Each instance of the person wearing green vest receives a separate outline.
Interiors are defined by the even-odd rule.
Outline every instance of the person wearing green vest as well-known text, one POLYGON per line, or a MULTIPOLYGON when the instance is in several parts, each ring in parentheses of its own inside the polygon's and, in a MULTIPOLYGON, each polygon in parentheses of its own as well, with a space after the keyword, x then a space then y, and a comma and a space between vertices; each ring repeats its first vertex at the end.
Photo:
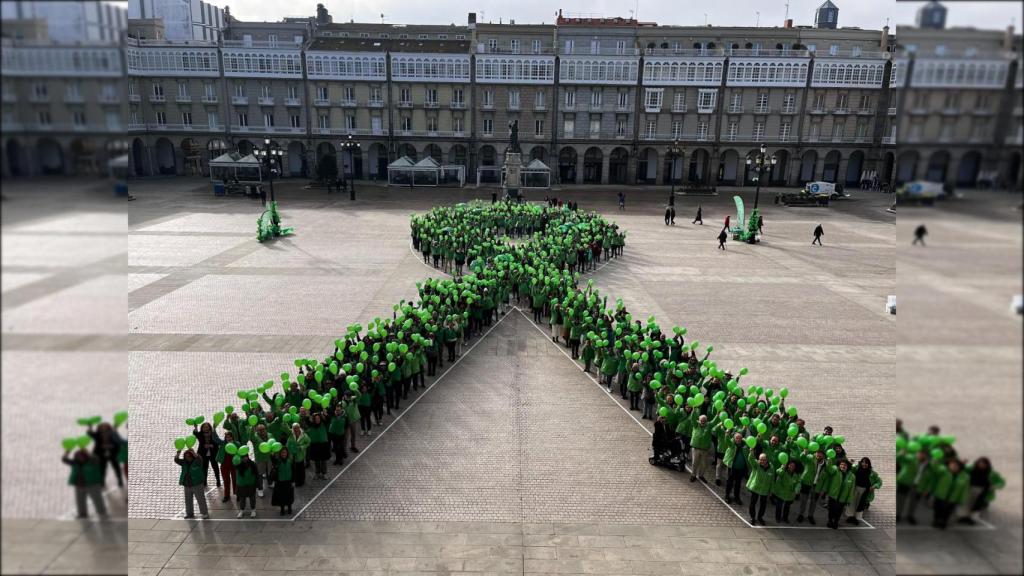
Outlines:
MULTIPOLYGON (((275 439, 270 436, 268 429, 264 424, 260 423, 254 429, 250 452, 253 456, 254 462, 261 477, 266 479, 268 487, 272 485, 270 457, 269 453, 264 453, 259 450, 259 445, 264 442, 271 442, 275 439)), ((261 482, 257 490, 257 496, 262 499, 264 495, 261 482)))
POLYGON ((346 399, 344 403, 344 407, 346 414, 347 428, 347 435, 349 439, 349 450, 354 453, 360 452, 356 445, 356 439, 360 418, 360 413, 357 400, 358 396, 355 392, 349 391, 346 395, 346 399))
POLYGON ((101 517, 107 517, 108 514, 103 494, 104 480, 104 464, 101 459, 83 448, 76 451, 72 457, 70 451, 66 451, 61 460, 71 468, 68 484, 75 487, 75 497, 78 519, 88 518, 87 498, 92 501, 97 514, 101 517))
POLYGON ((320 412, 316 412, 304 421, 305 425, 305 430, 310 440, 308 455, 309 459, 313 461, 317 479, 326 479, 327 467, 327 461, 330 457, 330 445, 328 441, 328 427, 320 412))
POLYGON ((921 453, 914 453, 909 450, 897 455, 896 461, 897 465, 896 482, 896 518, 897 524, 901 522, 904 511, 912 495, 919 460, 921 453))
POLYGON ((292 474, 292 480, 296 487, 301 487, 305 484, 306 471, 305 473, 306 463, 307 451, 311 443, 310 437, 303 431, 300 425, 297 423, 293 425, 293 433, 289 438, 287 442, 287 446, 291 455, 292 465, 293 469, 292 474))
POLYGON ((797 522, 802 523, 805 517, 810 524, 816 524, 814 517, 815 511, 827 477, 827 469, 828 463, 823 450, 819 450, 813 453, 805 450, 801 457, 803 468, 801 476, 800 505, 798 513, 797 522))
POLYGON ((853 497, 847 509, 847 523, 857 525, 863 520, 863 514, 873 500, 876 491, 882 487, 881 477, 874 471, 870 458, 864 457, 859 462, 854 472, 856 478, 853 497))
POLYGON ((605 346, 601 348, 599 356, 600 360, 600 368, 601 378, 611 394, 613 384, 613 380, 618 368, 618 361, 616 357, 614 349, 609 346, 605 346))
MULTIPOLYGON (((372 396, 366 383, 362 384, 356 401, 358 406, 360 426, 363 436, 372 436, 371 406, 372 402, 372 396)), ((406 387, 408 384, 409 380, 405 379, 406 387)))
POLYGON ((712 429, 717 420, 717 416, 709 421, 708 417, 695 410, 689 415, 692 423, 690 442, 692 454, 692 471, 690 481, 695 482, 698 478, 703 482, 707 482, 705 477, 709 464, 710 451, 712 447, 712 429))
POLYGON ((328 426, 328 436, 335 456, 334 465, 342 465, 347 457, 345 446, 345 435, 348 427, 346 416, 341 402, 335 404, 333 413, 330 418, 328 426))
POLYGON ((750 472, 746 485, 750 493, 751 499, 749 507, 750 520, 751 525, 766 525, 763 517, 768 500, 772 490, 775 474, 771 467, 767 454, 762 453, 755 459, 753 453, 748 453, 747 462, 750 472))
POLYGON ((935 471, 934 467, 930 461, 930 457, 926 449, 922 448, 918 453, 917 465, 913 468, 912 485, 911 493, 907 503, 907 509, 905 512, 905 517, 907 522, 912 525, 916 525, 916 520, 915 515, 918 503, 922 500, 926 500, 933 489, 935 477, 935 471))
POLYGON ((849 460, 843 459, 836 465, 829 466, 826 491, 828 496, 828 518, 827 527, 838 530, 841 516, 845 507, 851 502, 855 483, 855 475, 850 469, 849 460))
POLYGON ((584 364, 584 371, 589 374, 592 363, 593 364, 596 354, 594 343, 589 337, 585 337, 584 339, 582 351, 582 360, 584 364))
POLYGON ((743 505, 741 497, 741 488, 744 484, 747 473, 747 459, 750 451, 744 442, 742 434, 734 433, 731 441, 726 448, 722 461, 728 470, 725 492, 725 500, 727 504, 743 505))
POLYGON ((629 372, 628 379, 627 389, 629 393, 630 410, 640 410, 640 403, 642 387, 642 377, 640 371, 640 367, 638 363, 634 363, 631 371, 629 372))
POLYGON ((275 481, 271 501, 271 505, 280 507, 280 515, 291 514, 294 495, 293 474, 296 467, 290 455, 288 447, 283 447, 280 451, 273 455, 272 460, 274 465, 273 474, 275 481))
POLYGON ((186 509, 185 519, 195 519, 193 499, 197 502, 202 519, 208 519, 209 515, 205 496, 206 480, 206 469, 201 457, 196 454, 192 449, 188 449, 182 458, 182 451, 178 450, 173 461, 180 467, 179 484, 184 490, 186 509))
POLYGON ((775 501, 775 516, 776 524, 790 523, 789 516, 791 506, 801 482, 799 474, 799 463, 795 460, 788 460, 786 464, 777 469, 772 489, 772 495, 775 501))
POLYGON ((557 297, 552 297, 549 306, 551 312, 549 321, 551 329, 551 337, 553 342, 558 343, 561 331, 562 315, 561 305, 557 297))
POLYGON ((244 444, 249 442, 249 433, 250 429, 246 420, 239 417, 238 412, 233 412, 229 414, 224 422, 223 428, 231 433, 237 443, 244 444))
POLYGON ((945 530, 952 515, 957 505, 963 503, 966 498, 970 479, 969 475, 958 458, 954 457, 949 459, 947 463, 935 463, 935 481, 932 493, 934 500, 934 511, 933 526, 941 530, 945 530))
POLYGON ((247 500, 251 507, 250 518, 256 518, 256 493, 258 489, 262 492, 260 480, 260 473, 256 464, 249 458, 248 454, 233 457, 239 459, 239 463, 235 470, 237 485, 237 497, 239 508, 237 518, 243 518, 247 500))

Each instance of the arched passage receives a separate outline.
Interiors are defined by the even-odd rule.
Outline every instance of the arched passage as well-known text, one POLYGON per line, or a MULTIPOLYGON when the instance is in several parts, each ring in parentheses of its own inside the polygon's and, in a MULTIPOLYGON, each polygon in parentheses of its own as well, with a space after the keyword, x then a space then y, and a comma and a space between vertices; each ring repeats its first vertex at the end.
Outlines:
POLYGON ((562 183, 574 183, 576 180, 576 176, 578 156, 575 149, 567 146, 562 148, 559 153, 558 167, 559 181, 562 183))
POLYGON ((202 154, 202 150, 198 142, 193 138, 185 138, 180 142, 180 147, 185 173, 191 175, 199 175, 203 173, 202 154))
POLYGON ((40 169, 43 174, 60 174, 64 173, 64 156, 63 151, 59 143, 49 138, 45 138, 38 141, 37 146, 37 155, 40 169))
POLYGON ((767 184, 773 186, 785 186, 790 158, 788 151, 784 150, 779 150, 773 154, 776 162, 771 168, 770 172, 767 178, 767 184))
POLYGON ((720 184, 734 185, 738 184, 738 176, 737 169, 739 161, 739 156, 737 151, 729 149, 721 154, 718 170, 718 180, 720 184))
POLYGON ((601 174, 603 159, 603 153, 598 147, 590 147, 585 151, 584 158, 583 183, 590 184, 597 184, 601 182, 601 174))
POLYGON ((382 143, 375 143, 368 148, 368 161, 371 178, 380 180, 387 178, 387 167, 389 163, 387 149, 382 143))
POLYGON ((534 146, 530 152, 530 160, 536 159, 548 165, 547 152, 546 147, 540 146, 534 146))
POLYGON ((6 158, 9 174, 14 177, 20 176, 25 174, 24 165, 24 160, 22 148, 18 140, 11 138, 6 141, 5 150, 6 158))
POLYGON ((825 156, 821 181, 836 183, 838 180, 838 173, 841 157, 841 153, 837 150, 832 150, 825 156))
POLYGON ((658 152, 653 148, 648 147, 640 151, 637 169, 637 183, 652 184, 657 182, 658 162, 658 152))
POLYGON ((92 175, 98 172, 96 148, 93 140, 86 138, 79 138, 72 141, 70 145, 70 151, 72 159, 72 165, 75 173, 81 175, 87 174, 92 175))
POLYGON ((892 179, 895 166, 895 156, 891 151, 885 154, 882 173, 879 179, 881 183, 889 183, 892 179))
POLYGON ((859 186, 861 179, 863 169, 864 155, 862 151, 856 149, 850 156, 847 162, 847 167, 844 181, 846 186, 859 186))
POLYGON ((341 172, 338 165, 337 151, 332 142, 322 142, 317 145, 315 158, 317 179, 321 181, 326 180, 332 180, 341 176, 341 172))
POLYGON ((919 162, 919 154, 915 151, 906 151, 899 155, 896 165, 896 170, 895 183, 898 185, 914 180, 917 174, 917 166, 919 162))
POLYGON ((236 149, 242 156, 246 156, 252 154, 255 148, 254 144, 248 140, 244 139, 238 142, 236 149))
POLYGON ((817 160, 817 153, 811 149, 802 154, 799 180, 801 184, 814 180, 817 160))
POLYGON ((439 163, 439 164, 443 162, 443 154, 441 148, 436 144, 431 143, 427 145, 424 149, 424 157, 429 157, 439 163))
POLYGON ((131 157, 133 166, 132 167, 134 175, 140 177, 145 175, 145 146, 140 138, 135 138, 132 143, 132 155, 131 157))
POLYGON ((972 150, 965 153, 961 159, 957 170, 956 185, 963 187, 974 187, 977 181, 981 162, 981 154, 977 151, 972 150))
POLYGON ((161 138, 156 141, 155 147, 157 170, 158 174, 163 175, 173 175, 177 173, 174 148, 173 144, 166 138, 161 138))
POLYGON ((710 154, 706 149, 698 148, 690 154, 687 171, 687 180, 690 182, 704 184, 708 182, 708 166, 710 159, 710 154))
POLYGON ((408 143, 404 143, 398 147, 398 156, 400 157, 405 156, 414 162, 418 161, 418 154, 414 146, 408 143))
POLYGON ((304 143, 297 141, 290 142, 286 151, 287 155, 287 175, 291 177, 307 177, 306 169, 307 163, 304 143))
POLYGON ((626 184, 627 180, 629 156, 628 150, 623 147, 617 147, 612 150, 609 160, 609 183, 614 184, 626 184))
POLYGON ((929 159, 925 175, 925 180, 932 182, 944 182, 947 176, 950 160, 950 154, 945 151, 935 151, 929 159))
POLYGON ((494 147, 490 145, 484 145, 479 149, 480 167, 488 169, 478 171, 480 181, 492 183, 498 182, 500 178, 500 174, 496 168, 498 164, 496 151, 494 147))
POLYGON ((448 164, 459 165, 464 167, 468 167, 468 152, 467 147, 461 144, 455 144, 449 149, 448 164))

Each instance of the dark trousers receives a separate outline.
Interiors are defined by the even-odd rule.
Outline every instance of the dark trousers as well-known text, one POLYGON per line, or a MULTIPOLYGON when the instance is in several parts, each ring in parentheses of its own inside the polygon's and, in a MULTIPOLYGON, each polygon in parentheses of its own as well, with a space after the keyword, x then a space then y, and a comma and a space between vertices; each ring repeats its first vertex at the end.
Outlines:
POLYGON ((371 408, 368 406, 363 406, 361 405, 358 407, 360 415, 360 427, 362 431, 367 432, 372 430, 371 413, 371 408))
POLYGON ((619 389, 620 395, 622 399, 626 399, 628 391, 627 387, 628 383, 628 380, 625 374, 618 374, 619 382, 619 389))
POLYGON ((812 245, 816 243, 819 245, 821 245, 821 243, 820 236, 816 236, 815 236, 813 241, 812 239, 812 245))
POLYGON ((639 391, 629 391, 630 410, 639 410, 640 395, 639 391))
POLYGON ((792 501, 784 501, 776 497, 775 502, 775 517, 776 523, 789 522, 789 515, 792 501))
POLYGON ((751 492, 751 497, 749 509, 751 520, 763 520, 763 518, 768 500, 768 496, 762 496, 755 493, 751 492))
POLYGON ((834 498, 829 497, 828 502, 828 526, 832 528, 838 528, 839 524, 845 505, 834 498))
POLYGON ((434 377, 436 374, 436 370, 438 363, 438 357, 435 355, 428 355, 427 376, 434 377))
POLYGON ((746 477, 746 468, 730 468, 727 478, 725 492, 727 501, 731 500, 737 502, 741 502, 740 492, 746 477))
MULTIPOLYGON (((221 480, 219 467, 216 462, 212 460, 212 457, 203 459, 204 467, 204 478, 208 478, 209 470, 212 466, 217 487, 221 487, 221 480)), ((111 460, 110 462, 115 470, 119 484, 119 486, 122 485, 121 472, 115 461, 111 460)))
POLYGON ((345 446, 345 438, 344 434, 330 434, 329 437, 335 457, 335 463, 341 463, 347 456, 347 452, 345 446))
POLYGON ((384 416, 384 398, 379 394, 374 394, 372 408, 373 413, 375 422, 379 426, 381 425, 381 421, 384 416))
POLYGON ((396 411, 398 408, 398 400, 396 392, 395 394, 394 384, 386 386, 385 390, 387 413, 390 414, 393 407, 396 411))
POLYGON ((934 501, 934 526, 941 529, 945 529, 948 525, 949 520, 956 506, 954 503, 935 498, 934 501))
MULTIPOLYGON (((101 458, 101 466, 104 473, 104 479, 106 472, 106 467, 109 463, 110 467, 114 470, 119 488, 124 486, 124 479, 122 475, 122 471, 116 459, 117 458, 101 458)), ((217 465, 214 463, 215 476, 218 488, 220 485, 220 478, 217 465)), ((208 468, 213 457, 204 459, 204 466, 208 468)))
POLYGON ((327 465, 326 460, 315 460, 314 463, 316 473, 320 475, 326 475, 327 471, 327 465))
POLYGON ((455 349, 456 341, 451 341, 449 342, 445 342, 445 346, 447 351, 448 357, 448 362, 455 362, 455 349))
POLYGON ((580 342, 579 338, 569 340, 570 341, 571 355, 573 359, 577 359, 579 356, 580 342))

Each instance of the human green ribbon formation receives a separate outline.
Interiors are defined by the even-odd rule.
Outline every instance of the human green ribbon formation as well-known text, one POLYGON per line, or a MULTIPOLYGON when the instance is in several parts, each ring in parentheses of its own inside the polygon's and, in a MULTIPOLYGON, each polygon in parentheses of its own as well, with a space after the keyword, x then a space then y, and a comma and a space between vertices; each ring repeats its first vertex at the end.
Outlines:
MULTIPOLYGON (((229 453, 246 454, 254 426, 266 424, 271 437, 252 446, 261 453, 277 452, 288 439, 288 427, 318 410, 330 414, 338 403, 347 411, 363 395, 395 385, 403 378, 419 372, 426 363, 426 351, 432 347, 439 355, 444 342, 460 338, 472 319, 482 318, 511 295, 528 299, 534 308, 543 307, 583 342, 582 358, 593 360, 602 374, 626 376, 632 391, 646 385, 655 390, 659 414, 676 433, 689 434, 695 414, 706 414, 719 446, 727 446, 733 433, 744 434, 747 447, 768 453, 774 469, 795 458, 810 464, 819 449, 831 460, 843 454, 843 435, 813 435, 797 424, 798 408, 785 405, 789 390, 740 385, 746 367, 733 374, 709 358, 714 348, 708 345, 699 356, 700 342, 685 342, 686 328, 675 326, 666 334, 651 315, 645 322, 630 315, 620 298, 611 307, 591 280, 580 287, 580 273, 602 255, 617 255, 625 243, 625 233, 596 213, 528 204, 475 202, 435 208, 425 214, 411 216, 412 244, 427 257, 437 253, 459 265, 469 263, 469 270, 452 278, 430 278, 418 284, 418 300, 394 305, 392 318, 376 318, 365 327, 358 324, 348 326, 345 337, 336 340, 334 354, 321 360, 297 359, 295 380, 287 372, 280 374, 284 391, 268 395, 275 383, 272 379, 254 389, 237 391, 245 417, 232 419, 233 405, 214 415, 213 426, 224 422, 242 446, 230 446, 229 453), (265 411, 260 403, 261 397, 269 406, 265 411)), ((175 439, 176 449, 196 443, 194 436, 175 439)), ((205 420, 200 416, 186 420, 187 425, 199 425, 205 420)))
MULTIPOLYGON (((978 464, 963 466, 956 472, 949 470, 950 460, 960 460, 954 446, 956 436, 927 434, 913 435, 899 429, 896 438, 896 481, 898 486, 921 493, 929 493, 943 500, 963 505, 967 500, 973 468, 978 464)), ((984 497, 987 502, 995 501, 996 491, 1005 487, 1005 479, 990 467, 984 497)))

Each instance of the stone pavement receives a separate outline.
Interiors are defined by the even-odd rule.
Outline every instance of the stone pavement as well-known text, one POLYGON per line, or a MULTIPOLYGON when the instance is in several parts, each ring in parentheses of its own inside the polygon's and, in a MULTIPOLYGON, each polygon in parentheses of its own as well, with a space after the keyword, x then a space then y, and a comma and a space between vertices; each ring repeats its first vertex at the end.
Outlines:
POLYGON ((974 193, 971 202, 944 203, 932 208, 900 208, 896 257, 899 314, 896 376, 900 384, 896 410, 908 430, 921 434, 931 424, 941 425, 942 433, 957 436, 956 448, 969 461, 987 454, 1008 485, 1001 490, 986 517, 994 530, 953 530, 943 535, 930 530, 898 528, 898 568, 901 572, 961 574, 974 573, 1023 573, 1022 485, 1021 420, 1022 343, 1021 318, 1010 311, 1011 296, 1022 293, 1022 238, 1021 213, 1013 208, 1021 197, 994 193, 974 193), (927 247, 911 246, 914 228, 922 222, 928 227, 927 247))

